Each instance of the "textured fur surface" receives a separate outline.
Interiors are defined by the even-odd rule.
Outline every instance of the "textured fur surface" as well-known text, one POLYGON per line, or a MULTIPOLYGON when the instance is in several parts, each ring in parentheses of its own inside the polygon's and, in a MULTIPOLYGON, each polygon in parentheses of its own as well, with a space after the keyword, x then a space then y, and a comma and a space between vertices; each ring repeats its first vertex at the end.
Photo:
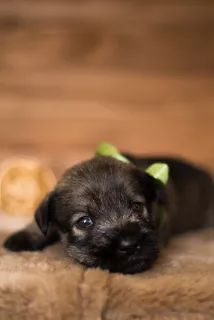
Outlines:
MULTIPOLYGON (((189 234, 174 239, 166 251, 162 255, 153 269, 144 273, 132 276, 113 274, 97 269, 90 269, 86 270, 82 267, 73 263, 65 257, 59 245, 50 247, 41 252, 35 252, 11 253, 0 247, 0 320, 10 319, 21 320, 27 319, 36 320, 62 319, 83 320, 112 320, 141 319, 154 320, 158 319, 177 320, 185 319, 190 320, 214 319, 214 231, 204 231, 202 232, 189 234)), ((1 233, 1 244, 5 238, 6 234, 1 233)))

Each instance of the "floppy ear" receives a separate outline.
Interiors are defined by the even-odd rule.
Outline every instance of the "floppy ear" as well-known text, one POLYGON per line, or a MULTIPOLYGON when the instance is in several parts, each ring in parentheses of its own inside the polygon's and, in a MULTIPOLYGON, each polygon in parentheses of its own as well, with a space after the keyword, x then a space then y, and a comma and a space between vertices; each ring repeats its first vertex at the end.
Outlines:
POLYGON ((155 201, 157 201, 160 203, 164 202, 163 201, 164 190, 165 188, 164 184, 160 181, 156 179, 150 175, 144 172, 143 173, 143 192, 147 200, 151 203, 155 201))
POLYGON ((145 170, 146 174, 150 175, 153 179, 153 182, 155 186, 157 199, 159 203, 164 203, 164 187, 167 183, 169 178, 169 168, 167 164, 165 163, 154 163, 151 165, 145 170))
POLYGON ((157 179, 145 172, 143 172, 144 176, 142 186, 143 184, 143 194, 145 197, 149 211, 149 217, 150 221, 159 227, 162 223, 164 220, 164 208, 166 204, 167 199, 166 198, 166 194, 165 185, 158 179, 157 179))
POLYGON ((53 191, 49 193, 40 204, 35 213, 35 220, 43 234, 46 235, 48 231, 52 216, 51 207, 51 203, 53 199, 53 191))

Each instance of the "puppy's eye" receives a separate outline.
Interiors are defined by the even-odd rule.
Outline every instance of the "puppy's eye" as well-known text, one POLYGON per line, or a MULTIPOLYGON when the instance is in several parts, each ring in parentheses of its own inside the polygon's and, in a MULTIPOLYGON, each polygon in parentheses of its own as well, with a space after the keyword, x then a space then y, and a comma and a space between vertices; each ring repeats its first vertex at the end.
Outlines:
POLYGON ((133 202, 132 209, 135 211, 142 211, 144 208, 144 204, 140 202, 135 202, 134 204, 133 202))
POLYGON ((76 225, 80 228, 83 229, 90 228, 93 224, 93 223, 92 219, 88 216, 85 216, 81 218, 77 221, 76 225))

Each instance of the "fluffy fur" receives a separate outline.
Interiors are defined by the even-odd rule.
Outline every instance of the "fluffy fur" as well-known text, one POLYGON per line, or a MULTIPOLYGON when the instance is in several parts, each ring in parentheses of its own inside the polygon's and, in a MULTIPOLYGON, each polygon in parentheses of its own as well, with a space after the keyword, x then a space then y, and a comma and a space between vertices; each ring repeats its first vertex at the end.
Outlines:
MULTIPOLYGON (((180 237, 173 239, 167 250, 163 250, 161 255, 154 268, 144 273, 133 276, 114 274, 98 269, 85 269, 66 258, 60 245, 50 247, 41 252, 33 252, 11 253, 0 247, 0 320, 21 320, 25 319, 38 320, 58 320, 62 319, 83 320, 92 320, 96 319, 111 320, 145 319, 150 320, 214 320, 214 278, 213 274, 214 266, 214 233, 207 231, 180 237)), ((7 236, 0 233, 0 244, 7 236)))

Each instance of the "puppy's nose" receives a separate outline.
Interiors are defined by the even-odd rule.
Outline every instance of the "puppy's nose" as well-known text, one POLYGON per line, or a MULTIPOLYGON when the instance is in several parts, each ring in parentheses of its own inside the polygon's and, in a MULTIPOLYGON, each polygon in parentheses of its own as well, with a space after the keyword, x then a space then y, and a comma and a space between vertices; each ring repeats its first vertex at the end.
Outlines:
POLYGON ((133 254, 137 250, 139 246, 138 239, 136 237, 132 236, 128 236, 121 238, 118 244, 118 250, 123 253, 126 254, 133 254))

